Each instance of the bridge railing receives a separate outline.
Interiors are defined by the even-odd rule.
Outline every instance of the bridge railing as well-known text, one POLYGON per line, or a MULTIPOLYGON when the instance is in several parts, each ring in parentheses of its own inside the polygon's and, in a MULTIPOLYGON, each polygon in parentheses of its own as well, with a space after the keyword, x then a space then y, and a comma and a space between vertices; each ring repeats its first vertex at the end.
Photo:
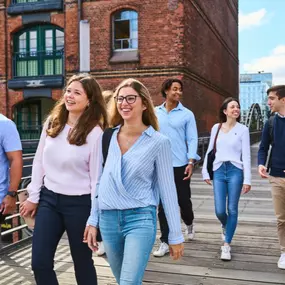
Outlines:
MULTIPOLYGON (((26 241, 30 239, 32 235, 32 231, 28 229, 27 225, 25 223, 24 219, 21 218, 19 212, 19 202, 17 202, 17 209, 15 213, 11 215, 6 216, 4 221, 10 228, 3 230, 1 234, 2 240, 7 236, 12 235, 12 242, 5 245, 4 241, 4 246, 2 250, 12 248, 16 245, 20 244, 24 241, 26 241)), ((34 156, 34 153, 28 153, 23 155, 24 164, 23 169, 23 176, 21 180, 20 189, 17 191, 20 192, 25 191, 27 186, 30 181, 31 177, 31 172, 32 164, 34 156)), ((209 136, 203 136, 198 138, 198 153, 201 158, 197 166, 202 164, 207 150, 210 138, 209 136)), ((249 135, 251 135, 251 144, 255 143, 259 141, 261 137, 261 132, 253 132, 249 135)), ((34 147, 35 142, 31 142, 34 147)), ((30 144, 26 141, 27 145, 30 144)), ((3 229, 3 223, 2 226, 3 229)))

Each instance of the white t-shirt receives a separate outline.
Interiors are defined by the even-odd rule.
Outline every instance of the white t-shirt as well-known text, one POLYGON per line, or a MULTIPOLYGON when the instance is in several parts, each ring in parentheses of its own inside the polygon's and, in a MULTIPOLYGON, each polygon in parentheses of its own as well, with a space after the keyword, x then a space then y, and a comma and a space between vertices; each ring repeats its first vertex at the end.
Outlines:
MULTIPOLYGON (((219 132, 216 143, 216 154, 215 159, 213 165, 213 171, 217 170, 222 164, 224 162, 230 161, 234 165, 239 168, 243 170, 244 174, 244 180, 243 184, 251 185, 251 167, 250 144, 250 140, 249 131, 247 127, 237 122, 235 126, 227 133, 224 133, 221 129, 219 132)), ((209 174, 207 170, 207 157, 208 153, 212 150, 214 145, 214 141, 218 128, 219 124, 216 124, 212 127, 210 140, 209 145, 204 161, 202 171, 203 179, 210 179, 209 174)))

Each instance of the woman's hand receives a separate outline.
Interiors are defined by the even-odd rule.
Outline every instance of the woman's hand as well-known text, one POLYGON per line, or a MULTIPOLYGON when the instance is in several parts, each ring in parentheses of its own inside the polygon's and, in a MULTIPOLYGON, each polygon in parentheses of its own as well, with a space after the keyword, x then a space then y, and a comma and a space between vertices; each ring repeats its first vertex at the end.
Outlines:
POLYGON ((20 204, 20 214, 22 217, 26 217, 30 214, 32 218, 35 216, 38 205, 38 203, 33 203, 27 200, 25 201, 24 202, 20 204))
POLYGON ((209 185, 212 185, 211 181, 212 180, 208 179, 203 180, 209 185))
POLYGON ((87 225, 84 232, 83 242, 88 244, 88 246, 92 251, 96 251, 98 250, 98 246, 96 238, 97 234, 97 228, 90 225, 87 225))
POLYGON ((244 194, 248 193, 251 189, 251 185, 244 184, 242 190, 242 194, 244 194))
POLYGON ((177 260, 181 258, 184 254, 184 245, 182 242, 181 244, 173 245, 169 245, 170 255, 170 257, 171 255, 173 260, 177 260))

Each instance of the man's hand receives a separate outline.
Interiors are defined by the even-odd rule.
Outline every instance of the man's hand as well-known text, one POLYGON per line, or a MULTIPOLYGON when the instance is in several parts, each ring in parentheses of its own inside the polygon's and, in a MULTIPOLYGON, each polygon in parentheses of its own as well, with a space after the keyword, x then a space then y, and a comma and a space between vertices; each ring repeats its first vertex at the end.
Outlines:
POLYGON ((251 185, 244 184, 242 190, 242 194, 244 194, 248 193, 251 189, 251 185))
POLYGON ((12 197, 7 195, 3 200, 1 205, 0 208, 0 213, 1 211, 3 215, 10 214, 14 213, 14 212, 16 209, 16 197, 12 197))
POLYGON ((26 201, 20 204, 20 214, 22 217, 26 217, 30 214, 32 218, 35 216, 38 205, 37 203, 33 203, 27 200, 26 201))
POLYGON ((83 238, 83 242, 88 244, 88 246, 92 251, 96 251, 98 250, 98 246, 96 238, 97 234, 97 228, 90 225, 87 225, 85 229, 83 238))
POLYGON ((186 176, 182 179, 184 180, 189 180, 191 177, 193 173, 193 169, 194 165, 192 164, 188 164, 185 169, 185 170, 184 174, 188 176, 186 176))
POLYGON ((268 178, 269 177, 267 173, 266 174, 267 168, 265 166, 261 165, 258 166, 258 171, 259 175, 263 178, 268 178))
POLYGON ((181 258, 184 254, 184 245, 182 242, 181 244, 173 245, 169 245, 170 255, 170 257, 171 255, 173 260, 177 260, 181 258))

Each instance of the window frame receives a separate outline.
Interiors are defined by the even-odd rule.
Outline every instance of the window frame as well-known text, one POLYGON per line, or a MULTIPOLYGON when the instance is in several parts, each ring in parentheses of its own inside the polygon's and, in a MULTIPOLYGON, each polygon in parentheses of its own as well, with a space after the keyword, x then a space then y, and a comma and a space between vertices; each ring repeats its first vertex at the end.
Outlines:
MULTIPOLYGON (((128 21, 131 22, 137 20, 137 34, 139 30, 139 20, 138 13, 136 10, 132 9, 122 9, 115 11, 112 15, 112 19, 111 17, 112 23, 112 51, 115 52, 133 51, 137 51, 139 48, 139 39, 138 35, 136 39, 137 41, 137 48, 124 48, 116 49, 115 46, 115 16, 120 13, 127 12, 135 12, 136 14, 136 19, 133 19, 129 18, 128 21)), ((130 35, 131 33, 131 23, 130 24, 130 35)), ((131 36, 128 40, 132 40, 131 36)), ((118 19, 117 21, 119 21, 118 19)))
POLYGON ((13 77, 22 77, 58 75, 62 75, 64 72, 63 68, 64 56, 64 30, 56 25, 39 25, 32 27, 27 28, 20 31, 14 35, 13 39, 14 43, 13 54, 13 77), (46 31, 52 30, 52 50, 48 51, 46 45, 46 31), (31 32, 36 32, 36 51, 31 51, 31 47, 30 43, 31 37, 31 32), (57 43, 56 31, 62 32, 63 42, 63 46, 58 50, 57 43), (25 47, 25 51, 22 52, 20 49, 20 37, 26 32, 25 42, 26 41, 25 47), (35 72, 29 73, 29 63, 32 63, 33 59, 35 66, 35 72), (23 62, 25 63, 24 67, 18 67, 18 62, 23 62), (48 60, 52 60, 50 68, 48 66, 48 60), (59 63, 56 62, 60 59, 59 63))

